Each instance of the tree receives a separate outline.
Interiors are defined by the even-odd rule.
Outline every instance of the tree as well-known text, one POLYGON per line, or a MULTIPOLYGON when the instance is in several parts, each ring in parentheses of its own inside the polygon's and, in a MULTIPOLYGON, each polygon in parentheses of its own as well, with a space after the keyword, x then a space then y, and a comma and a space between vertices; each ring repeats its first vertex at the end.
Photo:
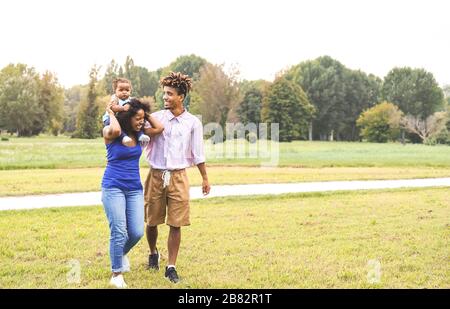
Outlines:
POLYGON ((64 111, 64 89, 59 85, 56 77, 51 73, 47 71, 43 75, 40 81, 40 97, 39 95, 40 104, 43 108, 46 116, 43 124, 47 130, 49 130, 52 134, 56 136, 63 129, 64 111))
POLYGON ((39 77, 34 68, 30 68, 23 64, 11 64, 0 70, 0 128, 3 128, 12 133, 16 133, 20 136, 29 136, 39 134, 44 128, 47 118, 45 111, 41 104, 39 97, 40 93, 40 84, 39 77))
POLYGON ((119 77, 119 70, 120 66, 118 65, 114 59, 112 59, 110 63, 107 65, 104 76, 100 82, 99 83, 101 88, 103 88, 105 94, 110 94, 114 93, 114 89, 112 89, 112 84, 115 78, 119 77))
POLYGON ((315 108, 316 112, 315 117, 310 125, 314 139, 324 140, 333 138, 333 133, 338 130, 341 120, 345 115, 344 107, 346 103, 345 68, 341 63, 328 56, 323 56, 311 61, 305 61, 289 69, 285 74, 286 78, 298 84, 305 92, 309 101, 315 108))
POLYGON ((415 116, 423 120, 434 113, 443 109, 444 107, 443 93, 431 73, 427 72, 423 69, 414 69, 407 67, 395 68, 391 70, 385 78, 382 88, 382 95, 383 99, 396 104, 404 114, 415 116))
POLYGON ((159 77, 156 71, 152 72, 148 71, 145 67, 138 66, 134 64, 134 60, 128 55, 124 65, 124 69, 116 63, 114 59, 107 66, 104 77, 99 82, 99 94, 109 95, 115 92, 112 88, 112 83, 115 78, 122 77, 129 79, 133 87, 132 96, 141 98, 148 96, 154 96, 159 86, 159 77))
POLYGON ((239 85, 240 91, 244 94, 253 89, 257 89, 264 96, 267 91, 268 87, 272 84, 271 82, 264 80, 260 79, 258 80, 254 80, 248 81, 250 80, 244 80, 240 81, 239 85))
POLYGON ((245 92, 243 100, 239 104, 237 111, 238 116, 241 123, 245 125, 249 123, 253 123, 257 125, 261 122, 261 109, 263 96, 261 91, 255 87, 254 87, 245 92))
POLYGON ((143 67, 139 66, 134 66, 133 69, 135 78, 132 82, 133 88, 132 95, 139 98, 147 96, 154 96, 157 89, 159 85, 159 80, 155 72, 151 72, 147 69, 143 67), (134 85, 135 82, 136 88, 134 85))
POLYGON ((97 77, 99 68, 95 65, 91 70, 89 74, 90 80, 88 87, 87 97, 82 101, 79 110, 77 120, 77 130, 73 137, 91 139, 99 136, 99 108, 97 102, 96 103, 98 94, 96 89, 97 83, 97 77))
POLYGON ((88 85, 76 85, 68 89, 65 89, 64 102, 64 109, 65 117, 64 122, 63 131, 72 133, 76 131, 76 126, 77 116, 80 104, 83 98, 87 97, 88 85))
POLYGON ((361 132, 360 135, 369 142, 376 142, 383 143, 389 140, 393 140, 399 135, 400 121, 402 113, 395 104, 387 102, 383 102, 367 110, 361 114, 357 121, 357 126, 361 128, 361 132))
POLYGON ((194 87, 195 91, 199 95, 200 101, 198 106, 203 118, 203 123, 214 122, 219 123, 223 130, 225 129, 225 125, 230 113, 240 100, 240 95, 237 81, 237 77, 234 72, 229 77, 223 70, 223 65, 215 65, 207 63, 200 70, 200 78, 194 87))
POLYGON ((346 70, 344 82, 345 84, 345 103, 342 107, 344 112, 340 121, 336 129, 336 140, 349 140, 353 141, 358 140, 359 136, 358 128, 356 122, 362 112, 372 107, 379 101, 382 82, 381 79, 373 75, 366 75, 363 71, 346 70))
POLYGON ((205 59, 194 54, 189 54, 191 55, 186 55, 180 56, 173 61, 169 66, 163 69, 162 74, 164 76, 169 75, 170 71, 179 72, 188 75, 195 81, 200 80, 200 70, 207 62, 205 59))
POLYGON ((311 120, 314 113, 314 108, 309 102, 301 87, 283 77, 280 77, 269 87, 267 95, 264 99, 263 103, 262 118, 263 121, 269 124, 274 123, 279 123, 279 141, 291 141, 294 139, 299 139, 306 132, 308 125, 311 120))
POLYGON ((443 88, 444 96, 446 100, 448 106, 449 104, 450 106, 450 85, 445 85, 443 88))
MULTIPOLYGON (((450 144, 450 104, 449 102, 446 106, 445 110, 446 112, 446 118, 447 118, 444 129, 436 136, 436 141, 437 143, 450 144)), ((448 88, 449 92, 450 90, 450 85, 448 88)), ((444 88, 444 93, 445 91, 445 86, 444 88)))
POLYGON ((406 130, 419 136, 425 144, 432 143, 434 137, 438 136, 442 131, 446 129, 446 124, 448 120, 448 116, 446 112, 437 112, 429 116, 424 120, 417 116, 411 115, 407 115, 403 117, 401 122, 402 126, 406 128, 406 130))

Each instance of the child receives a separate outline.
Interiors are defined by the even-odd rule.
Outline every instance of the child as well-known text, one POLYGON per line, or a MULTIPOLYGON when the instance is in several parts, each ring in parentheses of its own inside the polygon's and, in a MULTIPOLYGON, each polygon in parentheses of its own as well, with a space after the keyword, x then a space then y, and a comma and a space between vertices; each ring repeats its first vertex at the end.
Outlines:
MULTIPOLYGON (((116 113, 119 112, 125 112, 129 110, 129 104, 131 91, 132 89, 130 81, 124 78, 116 78, 113 82, 113 89, 115 93, 112 95, 111 100, 113 103, 111 110, 116 113)), ((120 138, 123 145, 127 146, 131 146, 132 139, 128 136, 122 131, 120 138)), ((138 134, 138 140, 142 143, 146 143, 150 141, 149 136, 145 135, 142 130, 138 134)), ((105 126, 109 125, 110 123, 109 115, 106 112, 103 116, 103 122, 105 126)))

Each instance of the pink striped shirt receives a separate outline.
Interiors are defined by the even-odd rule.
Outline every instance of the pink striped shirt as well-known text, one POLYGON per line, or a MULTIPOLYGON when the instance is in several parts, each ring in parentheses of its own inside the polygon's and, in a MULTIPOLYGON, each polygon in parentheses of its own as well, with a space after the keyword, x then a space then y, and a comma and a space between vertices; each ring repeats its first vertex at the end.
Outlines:
POLYGON ((162 110, 151 114, 152 116, 159 120, 164 127, 164 131, 160 134, 151 138, 150 142, 145 148, 147 162, 155 169, 173 170, 185 168, 205 162, 205 158, 203 146, 203 129, 201 121, 198 118, 186 111, 176 117, 172 114, 170 110, 162 110))

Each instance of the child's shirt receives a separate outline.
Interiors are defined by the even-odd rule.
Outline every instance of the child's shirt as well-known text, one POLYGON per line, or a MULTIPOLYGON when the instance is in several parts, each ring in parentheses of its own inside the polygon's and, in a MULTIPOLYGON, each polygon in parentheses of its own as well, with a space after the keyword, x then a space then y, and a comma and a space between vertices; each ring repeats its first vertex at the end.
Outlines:
MULTIPOLYGON (((119 106, 123 106, 128 103, 130 102, 130 97, 125 100, 118 99, 118 104, 119 106)), ((106 111, 102 118, 103 123, 104 122, 108 120, 109 120, 109 115, 106 111)))

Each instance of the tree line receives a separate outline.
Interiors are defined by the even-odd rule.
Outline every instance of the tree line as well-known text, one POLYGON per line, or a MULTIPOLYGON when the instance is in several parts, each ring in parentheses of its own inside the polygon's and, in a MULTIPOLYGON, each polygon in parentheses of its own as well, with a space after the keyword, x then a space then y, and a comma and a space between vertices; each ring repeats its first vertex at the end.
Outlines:
POLYGON ((406 67, 393 68, 384 79, 358 70, 351 70, 336 60, 328 56, 302 62, 278 73, 273 82, 261 80, 250 81, 239 79, 239 71, 233 67, 225 71, 224 65, 215 65, 196 55, 186 55, 179 57, 167 66, 154 71, 136 65, 131 57, 127 57, 122 66, 113 59, 103 70, 97 66, 90 68, 88 85, 78 85, 65 89, 59 84, 55 75, 49 72, 40 75, 35 69, 24 64, 11 64, 0 70, 0 129, 22 136, 30 136, 45 132, 56 135, 62 133, 81 138, 94 138, 101 135, 101 119, 106 103, 113 92, 112 81, 117 77, 124 77, 132 81, 133 95, 149 103, 154 111, 163 107, 162 92, 159 86, 159 79, 171 71, 179 71, 191 76, 194 81, 194 88, 184 102, 191 113, 201 115, 203 123, 217 122, 224 130, 227 122, 248 124, 279 123, 279 141, 306 140, 329 140, 385 142, 399 140, 405 142, 450 143, 450 85, 440 88, 432 74, 424 70, 406 67))

